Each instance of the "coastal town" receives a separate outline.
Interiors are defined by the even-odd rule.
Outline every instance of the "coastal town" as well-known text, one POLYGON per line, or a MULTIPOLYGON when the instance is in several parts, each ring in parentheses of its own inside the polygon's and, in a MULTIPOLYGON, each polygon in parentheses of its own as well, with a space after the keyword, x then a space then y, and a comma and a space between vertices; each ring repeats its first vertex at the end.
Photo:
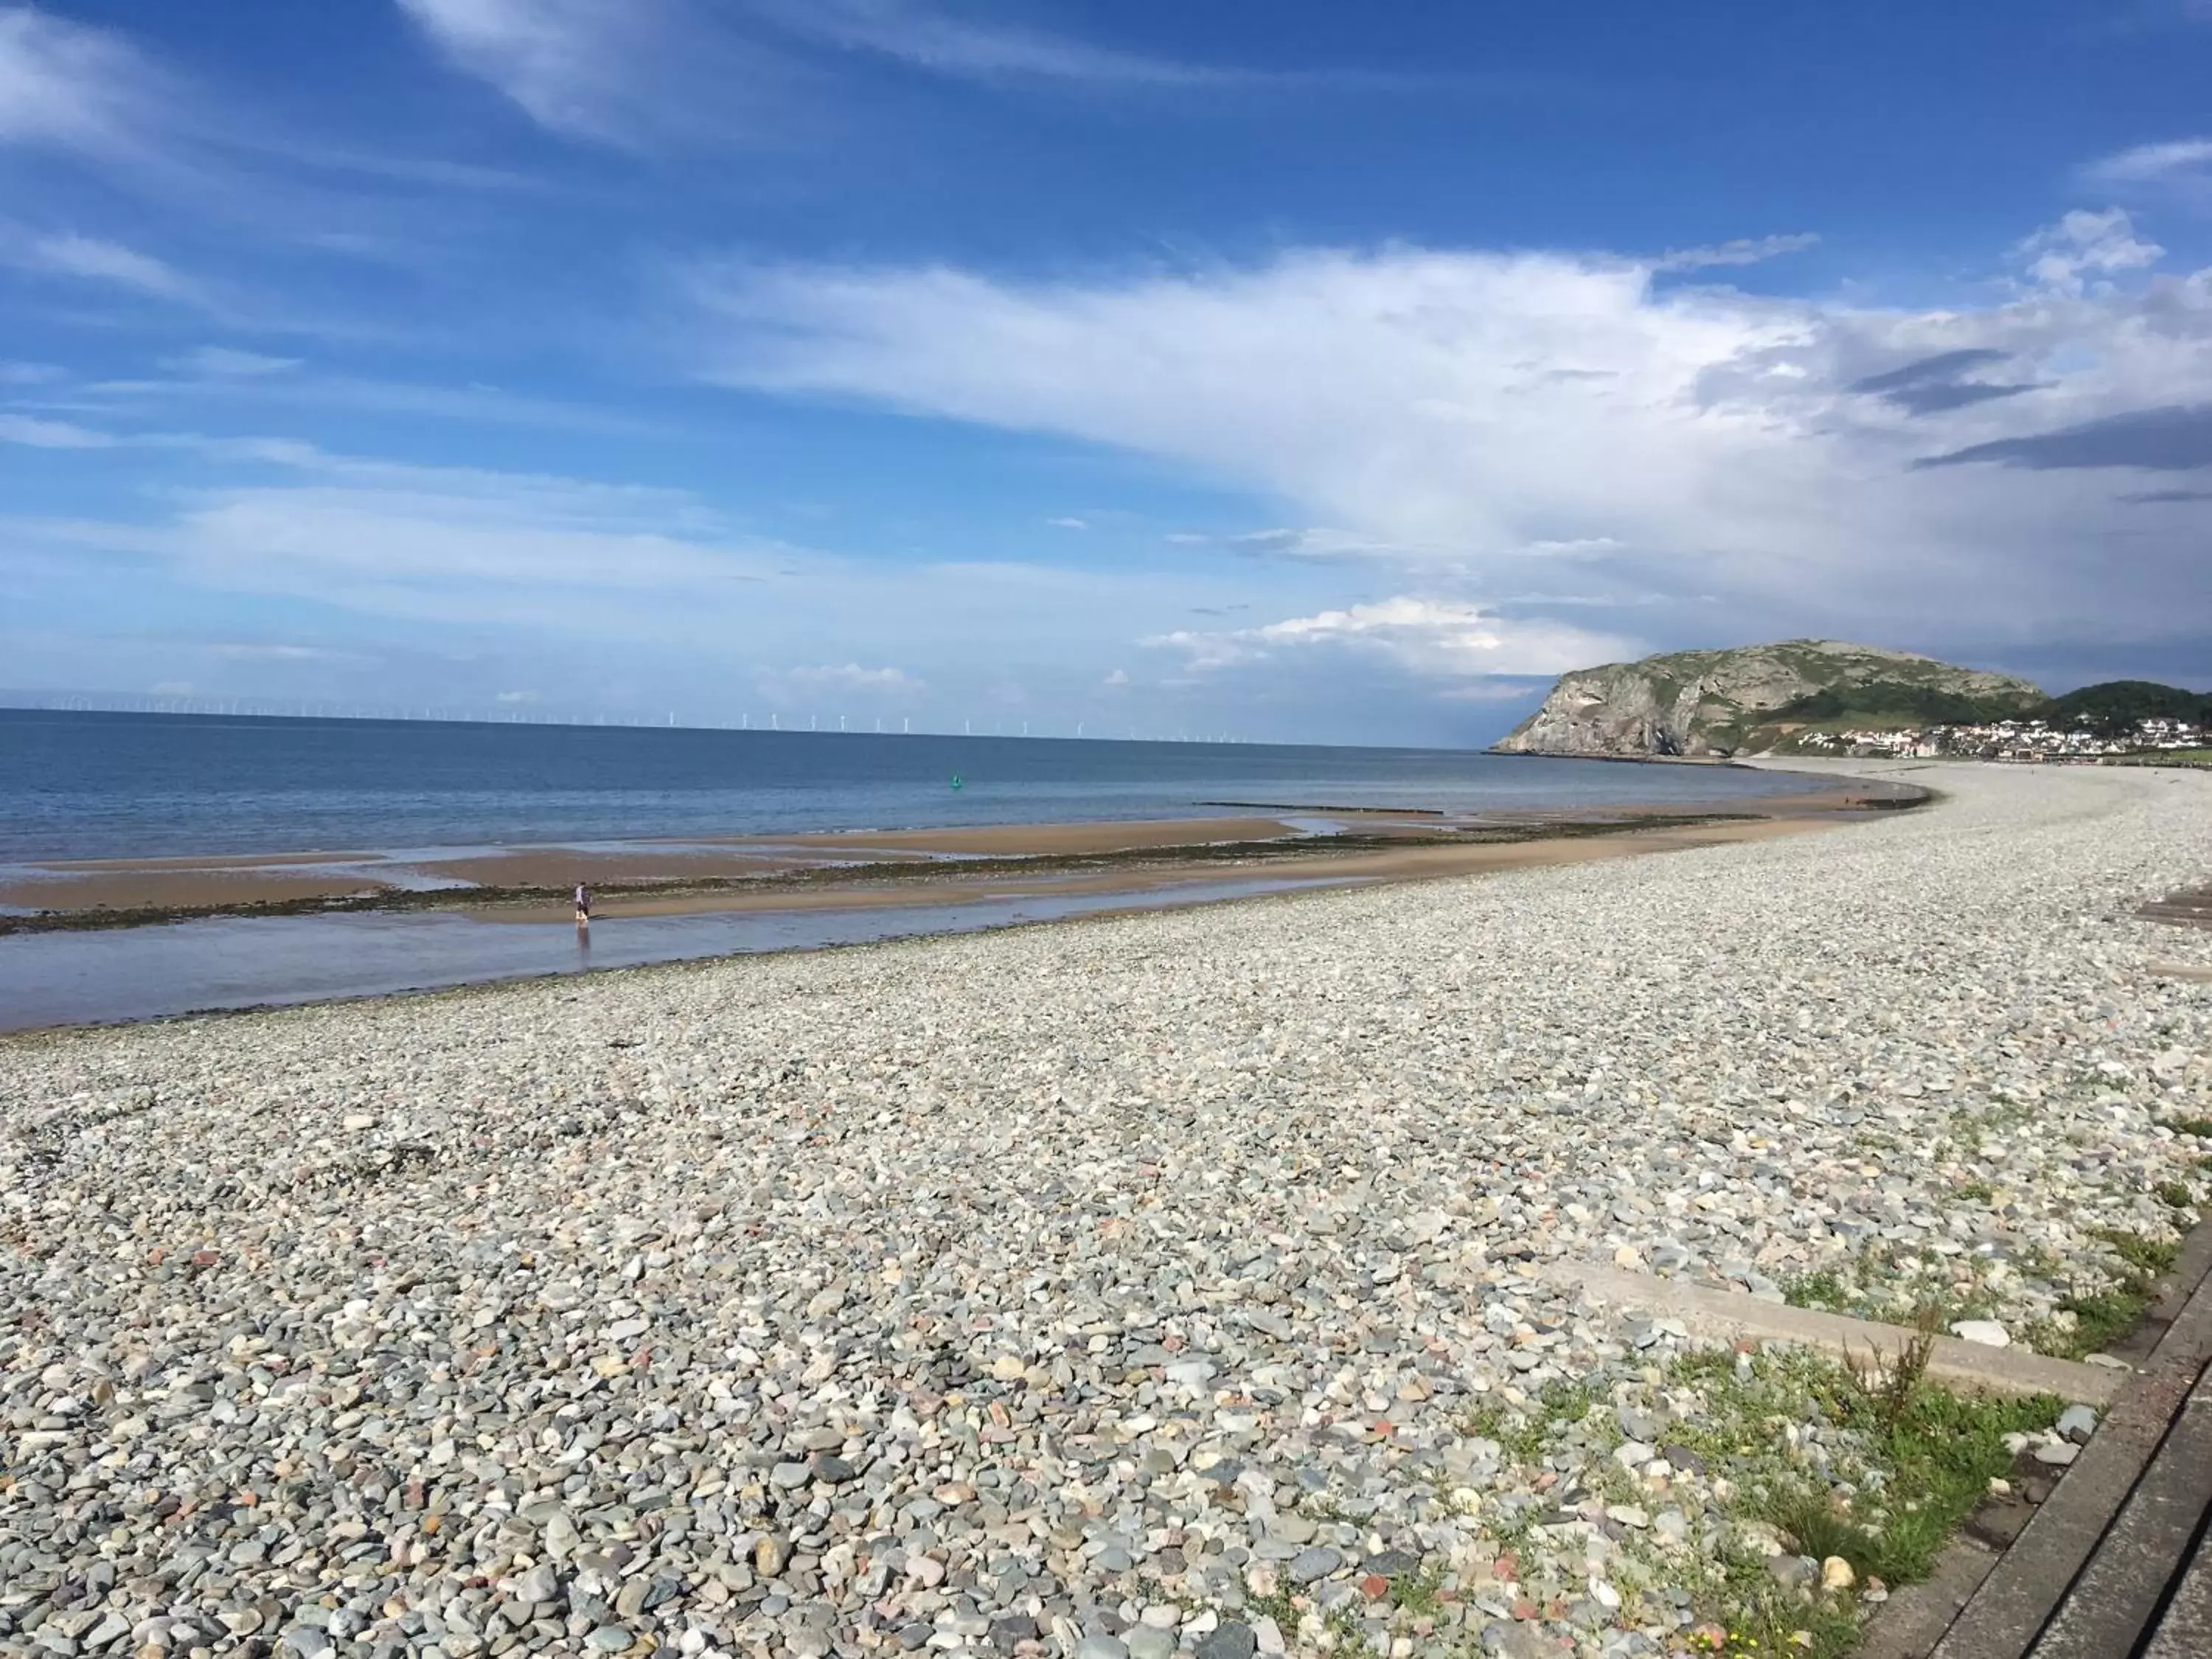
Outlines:
POLYGON ((1803 751, 1853 757, 1921 758, 1948 757, 2030 763, 2205 763, 2212 759, 2212 728, 2172 719, 2144 719, 2130 730, 2115 732, 2083 726, 2061 726, 2033 718, 1965 724, 1804 732, 1796 738, 1803 751))

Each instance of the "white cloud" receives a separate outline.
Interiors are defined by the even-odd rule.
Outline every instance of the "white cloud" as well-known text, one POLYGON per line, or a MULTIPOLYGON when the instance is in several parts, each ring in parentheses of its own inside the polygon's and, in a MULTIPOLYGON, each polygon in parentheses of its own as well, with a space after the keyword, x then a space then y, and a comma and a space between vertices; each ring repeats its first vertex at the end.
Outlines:
POLYGON ((148 131, 170 102, 170 91, 161 76, 125 39, 108 32, 72 22, 33 7, 13 7, 0 12, 0 143, 40 145, 114 157, 142 150, 148 131))
POLYGON ((2212 164, 2212 138, 2192 138, 2140 145, 2105 158, 2084 169, 2085 178, 2103 184, 2136 184, 2166 182, 2184 177, 2202 179, 2212 164))
POLYGON ((461 613, 560 615, 586 592, 611 605, 628 596, 683 594, 705 599, 763 576, 771 550, 726 538, 687 495, 552 477, 409 465, 331 454, 291 441, 208 439, 166 434, 134 441, 198 451, 208 458, 296 471, 297 480, 209 487, 177 492, 173 518, 155 527, 80 521, 15 522, 18 532, 64 544, 172 559, 206 586, 297 595, 362 610, 434 615, 441 605, 461 613))
POLYGON ((0 362, 0 385, 22 386, 50 384, 67 378, 67 372, 58 366, 40 363, 17 362, 0 362))
POLYGON ((796 638, 836 648, 842 665, 812 672, 839 676, 848 689, 919 691, 921 673, 980 676, 1033 658, 1084 681, 1160 616, 1223 595, 1220 583, 1200 578, 1134 577, 1009 563, 887 563, 853 560, 738 533, 687 492, 332 454, 291 440, 167 434, 117 440, 191 453, 233 477, 226 482, 164 490, 153 521, 0 518, 0 556, 42 554, 80 566, 86 552, 147 561, 200 588, 303 599, 320 606, 451 626, 517 626, 552 635, 626 641, 625 649, 702 649, 726 665, 733 649, 773 662, 796 638), (933 654, 905 688, 870 667, 909 650, 933 654))
POLYGON ((830 59, 864 53, 928 75, 978 82, 1051 83, 1100 88, 1198 88, 1290 79, 1121 51, 1031 27, 965 18, 910 0, 411 0, 396 3, 450 66, 492 85, 545 130, 575 139, 635 149, 696 140, 781 142, 799 123, 818 124, 829 106, 830 59))
POLYGON ((1748 265, 1809 249, 1820 242, 1818 234, 1801 233, 1770 235, 1753 239, 1738 239, 1716 245, 1670 251, 1655 261, 1655 269, 1678 270, 1748 265))
POLYGON ((1249 78, 1244 73, 1119 51, 1035 28, 957 17, 913 0, 756 0, 756 9, 796 33, 847 49, 882 55, 930 72, 975 79, 1029 79, 1098 84, 1176 88, 1209 85, 1249 78))
POLYGON ((211 654, 227 660, 253 662, 326 662, 349 659, 357 653, 283 642, 216 642, 207 647, 211 654))
POLYGON ((491 82, 544 127, 573 135, 603 139, 621 138, 635 94, 627 77, 637 47, 665 9, 653 0, 398 0, 400 8, 454 67, 491 82))
POLYGON ((249 351, 216 346, 204 346, 184 355, 162 360, 161 367, 175 373, 225 379, 234 378, 252 379, 288 372, 301 366, 301 359, 273 356, 249 351))
POLYGON ((116 242, 70 231, 39 233, 0 222, 0 261, 28 271, 106 283, 165 299, 191 298, 191 285, 173 269, 158 258, 116 242))
POLYGON ((1113 690, 1127 689, 1132 683, 1131 678, 1125 670, 1118 667, 1109 672, 1101 683, 1104 687, 1113 690))
POLYGON ((950 269, 706 265, 688 273, 698 309, 686 349, 708 378, 747 388, 856 398, 907 412, 1075 438, 1160 457, 1212 484, 1246 489, 1332 529, 1251 532, 1245 551, 1336 552, 1392 566, 1399 589, 1482 604, 1528 591, 1698 607, 1690 624, 1724 640, 1772 629, 1945 643, 2057 640, 2094 614, 2102 630, 2212 630, 2212 592, 2189 577, 2186 544, 2145 537, 2146 520, 2083 462, 2030 473, 1996 451, 1973 464, 1915 471, 1915 461, 2147 407, 2198 405, 2212 381, 2212 273, 2155 275, 2156 252, 2118 211, 2072 216, 2022 246, 2034 285, 1980 284, 1974 302, 1920 309, 1660 283, 1654 264, 1601 252, 1299 249, 1255 264, 1024 283, 950 269), (1974 384, 1942 394, 1946 362, 1978 363, 1974 384), (2107 572, 2121 548, 2140 577, 2115 592, 2107 572), (1912 398, 1857 389, 1905 375, 1912 398))
POLYGON ((1085 531, 1091 528, 1089 522, 1082 518, 1064 516, 1048 519, 1046 522, 1051 526, 1073 531, 1085 531))
POLYGON ((49 449, 84 449, 109 447, 113 441, 110 435, 68 422, 0 412, 0 442, 49 449))
POLYGON ((1173 545, 1217 548, 1245 556, 1330 561, 1413 553, 1418 550, 1378 541, 1373 537, 1324 526, 1297 528, 1276 527, 1242 532, 1170 532, 1163 538, 1173 545))
POLYGON ((1547 676, 1633 654, 1632 641, 1553 623, 1510 621, 1479 605, 1461 601, 1401 596, 1242 629, 1213 631, 1179 630, 1146 642, 1182 650, 1195 671, 1231 667, 1316 648, 1342 647, 1381 656, 1412 674, 1436 679, 1470 679, 1497 676, 1547 676))
POLYGON ((2062 294, 2078 296, 2083 293, 2089 277, 2104 278, 2154 265, 2164 254, 2164 248, 2136 236, 2130 215, 2118 208, 2101 212, 2075 210, 2022 241, 2015 251, 2034 283, 2062 294))
POLYGON ((877 700, 908 701, 927 690, 927 683, 899 668, 890 666, 870 668, 849 661, 842 665, 805 666, 763 672, 756 678, 762 692, 782 704, 828 696, 848 696, 877 700))
POLYGON ((673 142, 775 137, 808 116, 805 68, 728 26, 727 13, 691 0, 397 0, 401 9, 454 69, 489 83, 544 129, 564 137, 627 149, 647 149, 673 142))

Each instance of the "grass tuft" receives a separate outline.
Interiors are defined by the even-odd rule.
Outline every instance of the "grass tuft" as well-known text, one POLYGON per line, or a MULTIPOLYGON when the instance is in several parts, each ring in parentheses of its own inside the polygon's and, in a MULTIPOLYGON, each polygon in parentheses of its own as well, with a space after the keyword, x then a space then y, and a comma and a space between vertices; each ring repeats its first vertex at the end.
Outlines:
MULTIPOLYGON (((1927 1308, 1913 1346, 1885 1368, 1864 1358, 1843 1365, 1801 1350, 1766 1350, 1740 1369, 1732 1354, 1694 1354, 1677 1363, 1672 1382, 1698 1388, 1704 1402, 1696 1421, 1674 1429, 1737 1487, 1731 1521, 1757 1520, 1776 1528, 1797 1554, 1843 1558, 1859 1577, 1894 1587, 1925 1577, 1944 1541, 1984 1497, 1989 1480, 2011 1468, 2005 1436, 2050 1427, 2063 1405, 2053 1397, 2021 1400, 1954 1396, 1925 1381, 1937 1310, 1927 1308)), ((1857 1640, 1855 1601, 1783 1587, 1756 1550, 1741 1544, 1710 1567, 1697 1593, 1700 1612, 1730 1643, 1710 1650, 1756 1654, 1811 1653, 1820 1659, 1846 1654, 1857 1640)))

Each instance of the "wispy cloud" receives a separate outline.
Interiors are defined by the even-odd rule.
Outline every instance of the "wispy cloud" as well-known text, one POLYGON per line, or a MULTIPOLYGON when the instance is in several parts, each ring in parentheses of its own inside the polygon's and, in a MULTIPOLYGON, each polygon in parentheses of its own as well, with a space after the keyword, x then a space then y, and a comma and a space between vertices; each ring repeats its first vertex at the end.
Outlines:
POLYGON ((188 300, 196 297, 195 285, 162 260, 120 243, 71 231, 39 232, 0 222, 0 261, 29 272, 94 281, 168 300, 188 300))
POLYGON ((1798 233, 1730 240, 1719 244, 1670 251, 1654 262, 1655 269, 1680 270, 1750 265, 1809 249, 1818 245, 1821 238, 1815 233, 1798 233))
POLYGON ((761 672, 757 677, 757 685, 771 701, 785 704, 830 696, 844 696, 874 702, 909 702, 927 691, 926 681, 896 666, 866 667, 851 661, 842 665, 813 665, 761 672))
POLYGON ((754 0, 757 11, 797 35, 848 50, 875 53, 933 73, 981 80, 1033 80, 1111 86, 1177 88, 1209 86, 1258 77, 1237 68, 1193 64, 1120 50, 1031 27, 963 18, 912 0, 754 0))
POLYGON ((399 8, 451 67, 490 84, 542 128, 569 138, 635 150, 704 141, 778 143, 796 123, 818 123, 836 104, 836 62, 863 55, 928 76, 992 84, 1166 92, 1244 86, 1399 84, 1401 81, 1347 71, 1280 73, 1236 65, 1194 63, 1113 46, 1024 24, 983 20, 916 0, 732 0, 719 6, 695 0, 396 0, 399 8))
POLYGON ((633 101, 630 82, 641 45, 653 40, 669 9, 651 0, 398 0, 400 8, 454 67, 492 83, 540 125, 557 131, 608 141, 625 137, 622 122, 633 101))
POLYGON ((1192 671, 1205 672, 1243 666, 1289 653, 1346 649, 1378 656, 1417 676, 1449 680, 1551 675, 1634 653, 1632 641, 1554 623, 1511 621, 1475 603, 1412 596, 1400 596, 1237 630, 1177 630, 1145 641, 1183 653, 1192 671))
POLYGON ((38 145, 108 158, 143 155, 177 102, 176 88, 126 38, 109 31, 79 24, 32 7, 0 9, 0 143, 38 145))
POLYGON ((360 653, 287 642, 222 641, 210 644, 206 648, 210 654, 223 659, 234 661, 306 662, 331 662, 356 659, 360 653))
POLYGON ((408 416, 431 420, 613 435, 665 437, 671 428, 649 419, 583 403, 483 385, 447 385, 311 372, 296 360, 214 348, 163 361, 169 378, 97 380, 71 389, 76 407, 197 409, 210 403, 408 416))
MULTIPOLYGON (((97 594, 125 570, 141 592, 175 594, 186 608, 231 595, 254 595, 256 615, 276 618, 299 605, 301 632, 213 635, 245 648, 217 658, 235 670, 314 673, 329 664, 270 647, 305 644, 344 614, 334 642, 465 641, 495 653, 469 694, 482 702, 501 689, 559 683, 569 700, 582 679, 689 685, 732 719, 744 706, 733 688, 805 708, 924 712, 933 702, 970 714, 1011 685, 1060 684, 1073 697, 1104 696, 1097 679, 1158 618, 1224 595, 1222 584, 1182 575, 981 562, 936 564, 853 559, 746 534, 686 492, 332 453, 289 438, 225 439, 174 434, 157 441, 204 459, 210 480, 118 501, 112 517, 0 517, 0 576, 76 582, 97 594)), ((191 678, 196 663, 167 661, 158 672, 191 678)), ((354 684, 342 671, 324 682, 354 684)))
MULTIPOLYGON (((388 222, 404 215, 404 191, 389 188, 374 200, 357 187, 364 179, 428 191, 512 186, 519 181, 513 173, 410 154, 386 132, 376 147, 333 146, 276 123, 264 100, 228 88, 206 85, 156 59, 125 33, 70 20, 42 8, 0 2, 0 148, 44 154, 98 173, 165 213, 183 206, 241 224, 284 228, 301 243, 317 236, 344 238, 331 221, 388 222)), ((139 264, 127 276, 149 291, 157 291, 152 273, 139 264)))
POLYGON ((680 492, 604 484, 565 477, 411 465, 330 453, 297 441, 166 437, 136 441, 195 448, 211 459, 278 468, 298 476, 274 483, 235 483, 176 492, 173 519, 155 526, 15 520, 17 532, 64 543, 172 558, 213 586, 307 596, 368 610, 432 611, 440 601, 465 610, 497 591, 525 590, 559 605, 563 590, 611 595, 660 592, 714 592, 762 575, 769 554, 722 532, 694 500, 680 492))
POLYGON ((2102 159, 2084 169, 2086 178, 2107 184, 2158 182, 2185 175, 2200 177, 2212 163, 2212 138, 2196 137, 2140 145, 2102 159))
POLYGON ((204 346, 180 356, 162 359, 161 367, 174 373, 223 379, 254 379, 288 372, 300 368, 301 359, 276 356, 221 346, 204 346))
POLYGON ((111 447, 115 441, 108 434, 73 423, 0 412, 0 442, 49 449, 94 449, 111 447))
POLYGON ((2133 505, 2169 505, 2212 503, 2212 489, 2167 489, 2122 494, 2115 499, 2133 505))
POLYGON ((762 138, 799 115, 806 77, 803 66, 730 25, 726 12, 685 0, 397 0, 401 10, 453 69, 488 82, 546 131, 573 138, 632 150, 705 139, 762 138))
POLYGON ((1235 532, 1171 532, 1164 538, 1172 545, 1218 549, 1241 556, 1325 562, 1364 560, 1416 551, 1413 549, 1380 542, 1375 538, 1344 530, 1317 526, 1299 528, 1279 527, 1235 532))

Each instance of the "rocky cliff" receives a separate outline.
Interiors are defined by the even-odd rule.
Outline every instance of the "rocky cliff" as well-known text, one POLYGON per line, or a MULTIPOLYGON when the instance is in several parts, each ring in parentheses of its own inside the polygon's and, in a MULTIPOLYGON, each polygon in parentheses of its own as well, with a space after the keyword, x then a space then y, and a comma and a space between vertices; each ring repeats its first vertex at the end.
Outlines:
POLYGON ((1500 752, 1614 757, 1722 757, 1787 747, 1792 736, 1812 722, 1904 725, 1930 719, 1966 720, 2024 712, 2044 701, 2037 687, 2013 677, 1957 666, 1912 653, 1827 641, 1800 640, 1723 650, 1680 652, 1571 672, 1561 678, 1540 708, 1493 748, 1500 752), (1793 720, 1798 704, 1818 711, 1793 720))

